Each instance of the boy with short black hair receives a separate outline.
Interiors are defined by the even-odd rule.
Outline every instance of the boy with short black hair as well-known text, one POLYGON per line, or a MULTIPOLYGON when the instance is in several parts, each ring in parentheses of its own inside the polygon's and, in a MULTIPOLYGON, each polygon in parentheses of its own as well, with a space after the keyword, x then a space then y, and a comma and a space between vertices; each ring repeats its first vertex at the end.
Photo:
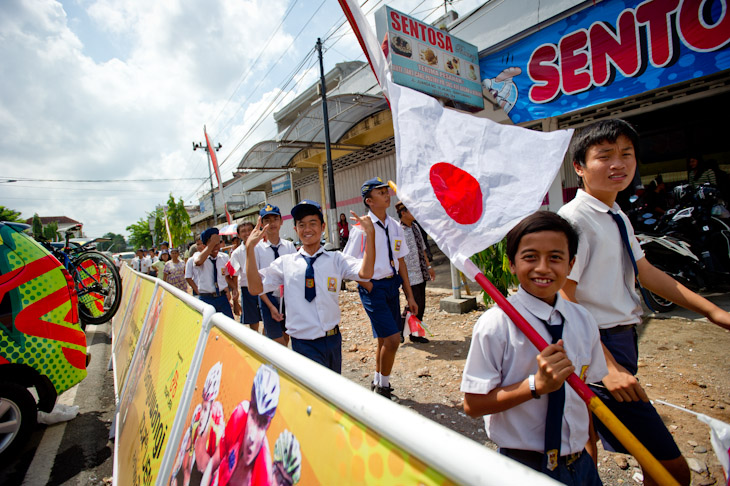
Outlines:
MULTIPOLYGON (((418 314, 418 308, 413 295, 408 278, 408 274, 404 258, 409 252, 402 229, 396 220, 387 215, 386 211, 390 204, 389 186, 381 178, 377 177, 364 182, 361 189, 364 204, 369 210, 368 215, 375 227, 375 241, 376 257, 374 265, 373 278, 368 282, 359 282, 358 291, 363 305, 371 322, 374 336, 377 340, 375 373, 371 389, 382 396, 391 399, 390 376, 400 340, 400 311, 399 290, 401 284, 407 300, 409 309, 413 315, 418 314)), ((363 258, 363 251, 368 239, 360 226, 354 226, 343 253, 358 258, 363 258)))
POLYGON ((475 325, 461 385, 464 394, 464 410, 472 417, 484 416, 486 435, 499 446, 500 453, 569 485, 600 485, 601 481, 591 458, 584 450, 589 434, 589 413, 586 405, 574 390, 564 383, 575 370, 583 380, 600 380, 607 372, 596 324, 591 315, 581 306, 564 300, 558 293, 565 281, 574 261, 578 238, 574 228, 555 213, 540 211, 522 220, 507 236, 507 251, 511 270, 521 283, 518 292, 507 299, 549 344, 539 355, 534 346, 500 308, 493 307, 483 314, 475 325))
MULTIPOLYGON (((282 222, 280 210, 277 206, 268 204, 258 212, 262 223, 267 229, 264 235, 265 239, 261 239, 256 246, 256 261, 260 270, 265 268, 282 255, 296 253, 296 248, 291 241, 281 239, 279 234, 282 222)), ((289 337, 286 331, 285 301, 278 288, 259 296, 259 306, 266 336, 285 346, 289 345, 289 337)))
MULTIPOLYGON (((627 217, 616 203, 616 196, 631 183, 637 166, 638 134, 629 123, 616 118, 600 121, 578 130, 574 135, 569 152, 582 185, 574 199, 558 211, 580 230, 580 243, 575 264, 562 291, 563 296, 586 307, 597 320, 608 368, 608 375, 590 388, 681 484, 689 484, 691 478, 687 464, 659 415, 653 407, 635 376, 638 369, 638 342, 636 325, 640 323, 643 312, 640 299, 634 289, 636 277, 644 288, 690 310, 700 313, 719 326, 730 330, 730 314, 685 287, 647 261, 627 217)), ((627 452, 604 425, 596 420, 595 425, 608 451, 627 452)), ((653 485, 655 480, 645 473, 644 485, 653 485)), ((595 445, 592 440, 589 449, 595 458, 595 445)))
POLYGON ((230 262, 231 267, 230 273, 236 283, 234 287, 233 298, 238 299, 239 294, 241 299, 241 323, 251 326, 251 330, 258 331, 258 325, 261 318, 260 310, 257 295, 249 293, 248 282, 246 274, 246 249, 245 244, 254 228, 253 223, 246 221, 239 224, 237 228, 237 235, 242 243, 231 253, 230 262))
POLYGON ((362 260, 337 252, 325 251, 320 242, 326 228, 320 206, 316 201, 303 200, 292 209, 295 229, 302 243, 298 253, 283 255, 265 268, 257 270, 256 249, 266 230, 260 218, 257 226, 250 235, 246 245, 248 251, 246 269, 250 292, 256 295, 283 285, 288 304, 289 323, 286 331, 291 337, 293 350, 336 372, 341 373, 341 335, 339 330, 340 314, 338 296, 342 279, 367 281, 372 276, 375 257, 373 224, 367 216, 357 217, 353 211, 353 220, 360 223, 369 238, 362 260))
POLYGON ((232 319, 233 317, 228 295, 231 278, 223 273, 229 257, 220 251, 222 242, 217 228, 209 228, 202 233, 201 240, 205 246, 203 250, 193 255, 194 265, 193 271, 199 292, 198 298, 202 301, 213 306, 218 311, 232 319))

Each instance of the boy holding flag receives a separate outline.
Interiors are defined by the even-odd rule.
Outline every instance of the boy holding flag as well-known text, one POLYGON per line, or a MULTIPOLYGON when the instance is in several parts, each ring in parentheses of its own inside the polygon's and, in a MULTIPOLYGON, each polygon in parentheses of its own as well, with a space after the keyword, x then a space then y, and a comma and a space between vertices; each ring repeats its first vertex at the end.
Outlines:
MULTIPOLYGON (((598 121, 576 132, 571 143, 570 154, 576 172, 583 185, 573 200, 558 211, 579 229, 581 236, 576 262, 562 291, 563 296, 586 307, 597 320, 609 373, 601 382, 590 387, 616 416, 680 483, 688 485, 691 479, 689 469, 672 437, 635 376, 638 369, 638 341, 636 326, 641 322, 642 310, 640 299, 634 289, 637 277, 642 286, 675 303, 705 316, 712 322, 726 329, 730 329, 730 314, 685 287, 647 261, 627 217, 615 202, 617 195, 632 182, 637 165, 638 135, 630 123, 617 119, 598 121)), ((618 452, 627 452, 601 421, 593 421, 606 449, 618 452)), ((654 478, 645 473, 644 485, 656 484, 654 478)), ((595 457, 595 445, 592 440, 589 449, 595 457)))

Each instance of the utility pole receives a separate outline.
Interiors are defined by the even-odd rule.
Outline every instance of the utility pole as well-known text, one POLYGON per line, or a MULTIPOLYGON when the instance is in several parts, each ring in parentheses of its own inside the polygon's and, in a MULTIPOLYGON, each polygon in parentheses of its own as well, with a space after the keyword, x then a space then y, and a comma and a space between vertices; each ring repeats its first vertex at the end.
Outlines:
POLYGON ((322 46, 321 38, 318 37, 316 47, 319 59, 321 86, 321 93, 323 112, 323 119, 325 139, 325 146, 327 169, 330 208, 327 212, 329 216, 326 221, 329 228, 330 242, 334 245, 338 245, 337 233, 336 198, 332 159, 331 153, 328 110, 327 105, 325 76, 323 67, 322 46))
MULTIPOLYGON (((213 209, 214 225, 218 225, 218 219, 215 200, 215 195, 212 180, 212 169, 211 171, 212 162, 210 157, 209 148, 208 146, 200 142, 193 142, 193 150, 195 151, 198 149, 204 149, 206 153, 208 160, 209 179, 210 185, 210 190, 212 202, 213 209)), ((217 146, 213 147, 217 153, 222 146, 220 143, 217 146)))

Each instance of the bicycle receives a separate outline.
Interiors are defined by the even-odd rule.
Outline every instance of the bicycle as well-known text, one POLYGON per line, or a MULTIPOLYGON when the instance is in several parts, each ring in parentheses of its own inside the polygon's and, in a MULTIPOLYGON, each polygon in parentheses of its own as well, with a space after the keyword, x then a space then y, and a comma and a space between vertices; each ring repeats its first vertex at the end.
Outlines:
POLYGON ((65 233, 65 244, 60 248, 45 240, 38 240, 41 245, 51 252, 68 271, 74 280, 79 302, 78 307, 82 328, 87 324, 101 324, 107 322, 117 313, 121 300, 121 278, 113 261, 105 255, 95 249, 95 244, 104 241, 111 241, 107 238, 97 238, 81 245, 73 246, 70 241, 71 235, 81 226, 75 226, 68 229, 65 233))

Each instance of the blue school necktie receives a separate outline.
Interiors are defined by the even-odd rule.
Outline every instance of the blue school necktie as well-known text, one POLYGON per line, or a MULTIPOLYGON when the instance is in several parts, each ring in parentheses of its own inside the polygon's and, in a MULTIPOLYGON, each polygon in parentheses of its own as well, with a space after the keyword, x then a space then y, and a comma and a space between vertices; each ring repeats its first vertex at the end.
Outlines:
POLYGON ((307 267, 305 273, 305 291, 304 289, 305 298, 309 303, 316 297, 316 293, 313 264, 322 254, 321 252, 313 257, 309 257, 302 255, 307 263, 307 267))
POLYGON ((279 257, 279 245, 276 246, 270 245, 270 248, 273 250, 274 254, 274 260, 278 259, 279 257))
POLYGON ((635 273, 635 281, 637 284, 648 308, 653 312, 655 312, 650 303, 649 299, 647 298, 646 291, 640 283, 638 277, 638 269, 634 255, 630 245, 626 226, 623 220, 619 214, 611 211, 608 212, 617 224, 624 246, 628 254, 635 273))
MULTIPOLYGON (((548 394, 548 405, 546 419, 544 446, 545 461, 544 468, 548 473, 556 469, 560 455, 562 432, 562 423, 565 401, 565 384, 563 383, 559 389, 548 394)), ((561 314, 561 323, 557 325, 551 325, 546 321, 542 321, 545 325, 552 338, 552 344, 557 343, 561 339, 564 326, 564 320, 561 314)))
POLYGON ((386 235, 388 246, 388 251, 389 261, 394 277, 397 273, 394 264, 393 252, 392 251, 391 241, 389 237, 389 232, 387 227, 383 225, 383 223, 377 220, 377 225, 381 227, 384 231, 386 235))
POLYGON ((219 289, 217 276, 217 272, 216 259, 209 257, 209 260, 212 262, 213 266, 213 282, 215 289, 215 294, 218 295, 219 293, 219 289))

